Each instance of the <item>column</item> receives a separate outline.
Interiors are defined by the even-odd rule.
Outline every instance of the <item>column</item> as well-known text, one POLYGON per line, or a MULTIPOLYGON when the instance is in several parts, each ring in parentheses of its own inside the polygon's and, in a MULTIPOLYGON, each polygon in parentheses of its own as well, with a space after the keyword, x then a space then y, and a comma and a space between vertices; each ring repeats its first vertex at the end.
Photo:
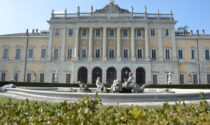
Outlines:
POLYGON ((75 42, 74 55, 74 60, 77 61, 78 61, 78 57, 79 43, 79 37, 78 39, 79 35, 79 28, 76 28, 75 31, 75 42))
POLYGON ((120 41, 121 43, 120 34, 120 30, 121 30, 118 26, 117 31, 117 60, 120 61, 121 61, 121 44, 120 41))
POLYGON ((131 28, 131 60, 134 61, 135 61, 136 57, 135 59, 135 38, 134 33, 135 29, 133 28, 131 28))
POLYGON ((93 35, 92 33, 93 29, 91 26, 89 29, 89 47, 88 56, 88 60, 91 61, 93 60, 93 37, 92 39, 93 35))
POLYGON ((104 83, 105 85, 107 78, 106 79, 107 76, 107 72, 106 68, 102 68, 102 83, 104 83))
POLYGON ((106 61, 107 59, 107 50, 106 52, 107 48, 107 37, 106 33, 107 29, 106 27, 103 27, 103 61, 106 61))
POLYGON ((88 75, 87 73, 88 76, 88 80, 87 78, 88 84, 93 84, 92 81, 92 68, 88 68, 87 66, 88 70, 88 75))
MULTIPOLYGON (((53 28, 51 27, 49 31, 49 36, 48 47, 48 51, 47 56, 48 54, 47 59, 49 61, 51 61, 51 51, 52 47, 53 35, 53 28)), ((27 50, 26 49, 26 51, 27 51, 27 50)))
POLYGON ((145 61, 150 61, 149 52, 149 47, 148 34, 148 29, 149 28, 145 27, 145 61))
POLYGON ((177 51, 176 44, 175 35, 175 31, 173 28, 171 31, 172 45, 172 52, 173 56, 172 60, 175 61, 177 61, 177 51))
POLYGON ((61 61, 64 62, 65 60, 65 51, 66 37, 66 29, 63 29, 62 32, 62 39, 61 52, 61 61))
POLYGON ((160 27, 158 30, 158 37, 159 51, 159 61, 161 61, 162 63, 163 59, 163 44, 162 40, 163 42, 162 35, 162 30, 160 27))
POLYGON ((122 68, 121 67, 119 68, 120 67, 116 68, 116 72, 117 74, 116 77, 117 75, 117 80, 121 80, 121 70, 122 68))

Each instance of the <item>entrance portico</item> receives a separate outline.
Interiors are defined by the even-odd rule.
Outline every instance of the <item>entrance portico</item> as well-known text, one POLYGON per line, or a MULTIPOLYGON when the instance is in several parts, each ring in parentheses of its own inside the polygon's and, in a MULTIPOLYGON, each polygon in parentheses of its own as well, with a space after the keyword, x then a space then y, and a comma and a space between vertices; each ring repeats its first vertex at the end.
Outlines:
MULTIPOLYGON (((141 64, 137 63, 130 65, 128 64, 130 63, 118 63, 106 61, 107 62, 98 62, 92 63, 94 62, 88 63, 88 62, 84 64, 85 63, 80 63, 78 62, 73 65, 73 76, 72 83, 76 83, 78 82, 77 79, 81 78, 80 74, 87 76, 87 83, 90 84, 95 84, 96 79, 97 77, 101 77, 102 82, 105 83, 112 84, 114 79, 115 80, 117 79, 123 82, 128 78, 129 71, 130 72, 132 72, 136 82, 138 82, 138 84, 143 84, 150 83, 151 77, 151 64, 145 63, 141 64), (85 71, 89 74, 86 75, 82 73, 78 73, 81 72, 81 67, 88 70, 89 71, 85 71)), ((83 81, 85 81, 84 79, 83 81)))

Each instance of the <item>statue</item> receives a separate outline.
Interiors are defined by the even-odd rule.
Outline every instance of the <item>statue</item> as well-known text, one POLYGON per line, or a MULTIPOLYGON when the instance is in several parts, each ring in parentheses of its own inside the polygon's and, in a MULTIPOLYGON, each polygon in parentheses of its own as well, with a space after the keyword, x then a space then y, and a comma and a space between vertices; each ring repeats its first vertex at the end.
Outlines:
POLYGON ((97 91, 99 92, 106 91, 106 90, 103 83, 100 82, 100 77, 97 77, 96 85, 97 87, 97 91))
POLYGON ((112 86, 111 87, 111 91, 114 92, 121 92, 122 90, 122 85, 120 81, 118 80, 114 80, 112 86))
POLYGON ((168 78, 167 82, 168 86, 170 84, 172 84, 172 73, 170 71, 168 74, 168 78))
POLYGON ((35 82, 36 80, 36 73, 33 73, 32 81, 35 82))
POLYGON ((111 4, 115 4, 115 0, 109 0, 110 5, 111 4))
POLYGON ((16 85, 12 84, 7 84, 9 85, 5 85, 1 87, 0 88, 0 92, 6 92, 8 90, 6 89, 12 88, 16 88, 16 85))
POLYGON ((58 83, 58 71, 56 69, 56 72, 54 74, 54 83, 58 83))
POLYGON ((83 83, 80 81, 78 81, 78 83, 80 87, 79 92, 90 92, 92 90, 89 89, 87 84, 83 83))
POLYGON ((151 84, 145 84, 140 87, 139 84, 135 83, 134 78, 132 73, 130 71, 128 80, 124 80, 126 81, 122 84, 119 80, 114 80, 112 85, 111 87, 111 91, 114 92, 126 92, 139 93, 143 93, 145 88, 151 84))
POLYGON ((123 88, 132 88, 132 87, 134 84, 134 78, 132 73, 130 72, 129 71, 129 76, 128 80, 123 83, 123 88))

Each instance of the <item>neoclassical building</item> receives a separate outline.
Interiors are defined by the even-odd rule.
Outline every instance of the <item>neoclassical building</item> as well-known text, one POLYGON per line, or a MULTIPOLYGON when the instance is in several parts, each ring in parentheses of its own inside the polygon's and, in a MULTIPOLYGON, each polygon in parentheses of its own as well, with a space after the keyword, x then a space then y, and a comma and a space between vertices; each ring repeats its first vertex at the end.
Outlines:
POLYGON ((58 75, 58 83, 76 83, 79 81, 91 84, 95 83, 97 77, 101 77, 103 83, 112 84, 113 80, 118 79, 123 81, 127 79, 129 71, 133 73, 136 81, 139 84, 151 83, 152 84, 167 84, 167 73, 172 71, 172 84, 191 84, 210 83, 210 36, 205 34, 195 34, 182 30, 176 31, 175 26, 176 22, 171 11, 169 14, 153 13, 148 13, 145 6, 145 12, 141 13, 134 12, 134 9, 129 10, 123 9, 113 2, 109 2, 104 8, 95 10, 91 6, 91 11, 86 13, 80 12, 79 6, 76 13, 68 13, 66 9, 63 13, 58 13, 53 10, 50 18, 47 22, 49 23, 49 31, 43 31, 33 30, 30 32, 16 34, 0 35, 0 81, 39 82, 44 82, 51 83, 55 82, 55 75, 58 75))

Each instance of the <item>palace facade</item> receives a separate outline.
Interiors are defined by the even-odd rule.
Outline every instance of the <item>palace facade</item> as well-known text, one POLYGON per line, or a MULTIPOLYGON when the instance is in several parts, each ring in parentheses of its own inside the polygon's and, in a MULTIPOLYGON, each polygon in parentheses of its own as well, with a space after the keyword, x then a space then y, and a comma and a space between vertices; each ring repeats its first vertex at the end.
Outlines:
POLYGON ((205 34, 196 34, 190 33, 184 30, 175 31, 175 26, 176 22, 171 11, 169 14, 153 13, 148 13, 146 8, 144 13, 135 13, 132 7, 131 11, 121 8, 112 1, 103 8, 95 11, 92 6, 90 13, 81 13, 79 6, 76 13, 68 13, 66 9, 63 13, 59 13, 52 11, 51 17, 48 21, 49 25, 49 31, 43 31, 33 30, 30 32, 15 34, 3 35, 0 36, 0 81, 37 82, 44 82, 51 83, 55 82, 64 83, 76 83, 80 81, 85 83, 94 84, 97 77, 101 77, 103 83, 107 83, 112 84, 113 80, 118 79, 123 81, 127 79, 129 71, 133 73, 137 83, 142 84, 148 83, 155 84, 167 84, 167 73, 172 71, 172 84, 191 84, 210 83, 210 36, 205 34), (58 74, 58 81, 54 79, 58 74))

